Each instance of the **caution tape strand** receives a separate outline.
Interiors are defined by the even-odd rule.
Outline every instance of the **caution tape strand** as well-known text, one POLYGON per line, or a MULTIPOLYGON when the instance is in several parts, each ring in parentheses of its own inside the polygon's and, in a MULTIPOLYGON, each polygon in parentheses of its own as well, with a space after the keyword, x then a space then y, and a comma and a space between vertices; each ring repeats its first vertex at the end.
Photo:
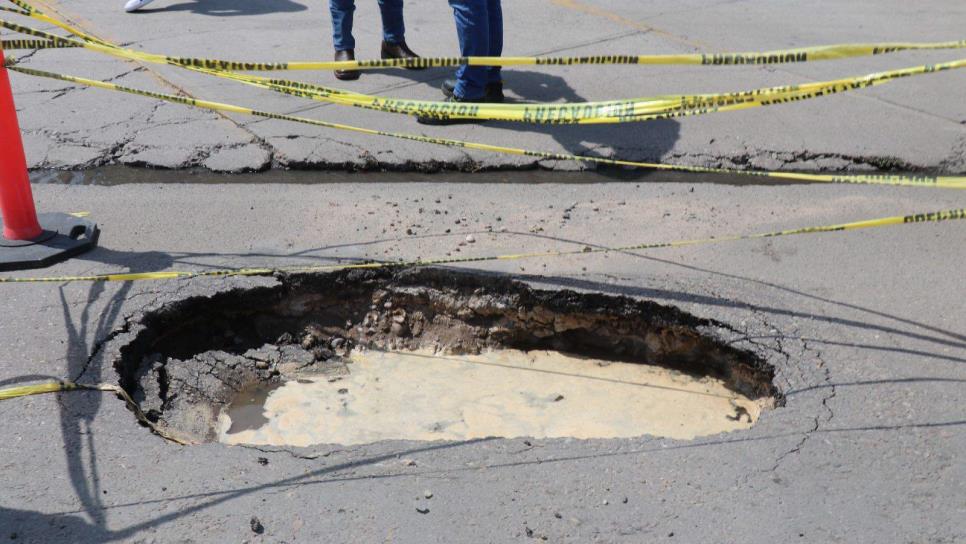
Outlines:
POLYGON ((250 276, 266 276, 278 274, 297 274, 327 272, 341 270, 436 266, 445 265, 540 258, 551 258, 599 253, 621 252, 680 247, 808 234, 839 232, 907 224, 932 223, 966 219, 966 207, 925 213, 884 217, 837 224, 806 227, 743 235, 733 235, 655 243, 645 243, 614 247, 587 247, 577 250, 553 250, 523 253, 468 257, 427 259, 393 262, 376 262, 269 268, 249 268, 191 271, 164 271, 68 276, 34 277, 0 277, 0 283, 98 282, 158 280, 250 276))
POLYGON ((54 44, 91 49, 130 60, 174 65, 208 75, 298 97, 390 113, 448 119, 508 121, 535 124, 591 124, 636 122, 744 109, 807 100, 882 84, 896 79, 966 67, 966 59, 825 81, 721 93, 686 95, 670 95, 614 100, 559 104, 555 103, 499 104, 433 101, 392 98, 365 94, 301 82, 244 74, 203 64, 182 63, 168 57, 125 49, 76 31, 83 41, 60 37, 43 31, 0 20, 0 26, 22 33, 44 38, 54 44))
POLYGON ((5 388, 0 388, 0 401, 40 394, 77 391, 93 391, 112 392, 122 399, 133 412, 139 421, 163 438, 182 445, 188 445, 192 443, 189 439, 183 438, 168 430, 161 428, 148 418, 140 407, 123 388, 117 385, 103 383, 97 384, 84 384, 63 380, 23 386, 17 386, 5 388))
MULTIPOLYGON (((885 42, 836 44, 768 51, 697 54, 623 55, 603 55, 552 57, 528 56, 500 57, 451 57, 333 61, 254 62, 201 58, 165 56, 129 50, 130 54, 146 59, 164 59, 165 63, 224 70, 254 71, 305 70, 359 70, 389 68, 420 68, 469 66, 494 66, 507 67, 531 65, 540 66, 603 65, 700 65, 713 66, 782 64, 832 60, 888 54, 905 51, 955 49, 966 48, 966 40, 951 40, 939 42, 885 42)), ((107 43, 45 14, 28 3, 18 0, 9 0, 21 9, 0 8, 52 24, 95 45, 107 43)))
POLYGON ((532 157, 544 160, 564 160, 618 166, 682 172, 728 174, 751 176, 767 179, 781 179, 810 182, 829 183, 866 184, 962 189, 966 188, 966 176, 899 175, 885 174, 818 174, 774 171, 754 171, 631 161, 609 158, 540 151, 404 133, 376 130, 296 116, 261 111, 246 107, 132 88, 114 83, 43 71, 11 64, 8 69, 25 74, 70 82, 113 91, 122 92, 210 110, 236 113, 339 130, 458 148, 532 157))

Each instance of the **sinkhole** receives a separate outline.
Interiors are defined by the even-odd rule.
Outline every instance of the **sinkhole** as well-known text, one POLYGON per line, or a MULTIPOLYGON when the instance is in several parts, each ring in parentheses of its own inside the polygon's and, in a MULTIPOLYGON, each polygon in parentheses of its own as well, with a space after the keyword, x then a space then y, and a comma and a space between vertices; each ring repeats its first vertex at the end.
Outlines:
POLYGON ((265 445, 360 444, 386 440, 456 440, 486 437, 536 437, 613 438, 649 435, 686 439, 750 427, 775 402, 774 369, 754 353, 728 345, 716 333, 728 326, 649 301, 564 290, 539 290, 502 276, 430 268, 339 271, 334 273, 280 276, 278 286, 228 290, 210 297, 194 297, 171 303, 138 319, 115 364, 122 385, 159 429, 189 441, 265 445))

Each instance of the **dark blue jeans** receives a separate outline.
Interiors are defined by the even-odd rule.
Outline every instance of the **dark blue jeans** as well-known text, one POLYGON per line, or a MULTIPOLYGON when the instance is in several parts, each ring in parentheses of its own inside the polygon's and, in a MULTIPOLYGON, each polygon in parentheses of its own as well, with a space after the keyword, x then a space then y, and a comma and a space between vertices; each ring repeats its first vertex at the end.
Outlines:
MULTIPOLYGON (((328 0, 332 19, 334 47, 336 51, 355 49, 355 42, 352 35, 353 21, 353 15, 355 8, 354 0, 328 0)), ((378 0, 381 14, 383 29, 383 40, 390 43, 400 43, 404 41, 403 0, 378 0)))
MULTIPOLYGON (((448 0, 454 12, 461 53, 462 56, 501 56, 503 47, 503 24, 501 0, 448 0)), ((456 71, 457 83, 454 94, 460 98, 475 99, 484 97, 486 83, 496 83, 501 81, 501 67, 469 66, 462 66, 456 71)))

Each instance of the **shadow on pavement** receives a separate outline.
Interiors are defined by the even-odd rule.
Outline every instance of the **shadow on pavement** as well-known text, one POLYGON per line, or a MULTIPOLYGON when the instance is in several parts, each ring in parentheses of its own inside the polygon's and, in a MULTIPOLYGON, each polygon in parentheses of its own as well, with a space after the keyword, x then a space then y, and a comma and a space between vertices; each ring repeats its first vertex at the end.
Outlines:
MULTIPOLYGON (((96 308, 97 303, 107 291, 107 285, 103 281, 90 284, 84 304, 76 323, 62 285, 58 291, 68 338, 65 356, 67 363, 66 373, 69 380, 77 382, 99 383, 103 381, 104 366, 99 348, 100 342, 106 339, 121 317, 121 312, 131 291, 132 284, 128 282, 121 284, 109 297, 102 308, 96 308), (88 339, 92 339, 96 344, 91 346, 88 339)), ((96 528, 103 528, 106 523, 104 516, 94 436, 91 424, 99 412, 103 395, 98 392, 62 395, 59 400, 60 423, 69 479, 79 500, 96 528)), ((109 250, 94 249, 100 261, 130 269, 122 264, 123 256, 109 250)), ((170 267, 170 259, 161 253, 151 252, 155 257, 152 264, 170 267)))
MULTIPOLYGON (((671 118, 642 122, 611 124, 557 125, 491 121, 480 123, 488 127, 498 128, 513 132, 550 135, 566 153, 584 156, 596 156, 644 162, 659 162, 674 146, 679 137, 679 123, 671 118)), ((576 92, 563 77, 531 70, 511 69, 503 71, 504 89, 523 98, 519 102, 509 97, 506 103, 581 103, 589 100, 576 92)), ((425 84, 437 90, 444 80, 453 76, 452 70, 435 69, 421 72, 398 69, 366 70, 366 73, 379 73, 408 79, 411 83, 392 86, 374 92, 381 96, 400 97, 400 93, 393 92, 415 85, 425 84)), ((397 130, 401 132, 431 132, 433 136, 447 137, 447 127, 426 127, 417 124, 414 117, 387 113, 405 120, 397 130)), ((510 143, 490 141, 485 143, 514 146, 510 143)), ((614 97, 598 97, 593 100, 610 99, 614 97)), ((585 163, 588 169, 596 168, 590 163, 585 163)), ((341 88, 351 88, 349 84, 341 84, 341 88)), ((535 151, 549 151, 549 149, 531 149, 535 151)), ((444 99, 441 91, 438 100, 444 99)))
MULTIPOLYGON (((104 510, 189 500, 210 499, 173 512, 115 531, 105 531, 97 527, 84 524, 69 512, 46 514, 0 508, 0 526, 16 531, 27 526, 11 524, 12 522, 46 524, 51 527, 60 524, 75 524, 78 530, 97 537, 96 542, 107 542, 131 537, 142 531, 152 529, 182 517, 252 493, 274 489, 349 482, 401 478, 414 478, 451 475, 463 472, 477 472, 483 469, 489 470, 630 456, 666 453, 681 450, 759 442, 786 438, 801 439, 802 432, 797 431, 770 435, 700 441, 669 445, 660 439, 648 440, 644 448, 576 455, 554 456, 469 467, 465 466, 395 473, 355 475, 341 477, 319 478, 328 474, 374 464, 401 456, 474 444, 497 439, 492 438, 480 439, 415 448, 322 468, 300 475, 269 483, 228 490, 199 493, 111 505, 104 510)), ((834 433, 877 432, 914 429, 948 428, 966 425, 964 419, 944 422, 932 422, 817 429, 809 433, 834 433)))
POLYGON ((33 511, 12 509, 0 506, 0 539, 7 540, 11 542, 81 542, 85 543, 106 542, 111 540, 112 536, 110 532, 75 515, 47 514, 33 511))
POLYGON ((180 12, 187 11, 195 14, 222 17, 253 15, 258 15, 272 13, 298 12, 307 10, 306 6, 290 0, 195 0, 164 6, 163 1, 161 6, 140 10, 134 13, 147 14, 161 12, 180 12))
MULTIPOLYGON (((51 538, 48 531, 55 530, 69 535, 69 542, 106 542, 129 538, 142 531, 154 528, 182 517, 261 490, 302 485, 306 479, 322 476, 329 473, 352 469, 396 459, 402 456, 447 449, 490 441, 496 438, 482 438, 470 440, 422 446, 325 467, 296 476, 282 479, 275 482, 230 490, 193 494, 194 498, 211 498, 206 501, 115 531, 107 530, 102 523, 89 524, 75 516, 60 514, 45 514, 38 512, 0 508, 0 526, 8 538, 13 534, 19 539, 29 531, 39 529, 44 538, 38 541, 50 542, 51 538)), ((100 505, 95 512, 85 507, 85 512, 94 519, 103 520, 108 509, 121 505, 106 506, 100 505)), ((146 504, 170 500, 162 499, 130 504, 146 504)), ((0 538, 6 536, 0 533, 0 538)))

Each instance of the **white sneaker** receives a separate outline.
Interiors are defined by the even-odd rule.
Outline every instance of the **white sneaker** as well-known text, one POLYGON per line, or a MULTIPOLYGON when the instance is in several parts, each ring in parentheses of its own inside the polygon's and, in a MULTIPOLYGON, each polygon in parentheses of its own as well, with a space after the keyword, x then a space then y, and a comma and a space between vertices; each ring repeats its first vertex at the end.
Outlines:
POLYGON ((123 9, 127 12, 133 12, 138 10, 152 2, 154 0, 128 0, 123 9))

